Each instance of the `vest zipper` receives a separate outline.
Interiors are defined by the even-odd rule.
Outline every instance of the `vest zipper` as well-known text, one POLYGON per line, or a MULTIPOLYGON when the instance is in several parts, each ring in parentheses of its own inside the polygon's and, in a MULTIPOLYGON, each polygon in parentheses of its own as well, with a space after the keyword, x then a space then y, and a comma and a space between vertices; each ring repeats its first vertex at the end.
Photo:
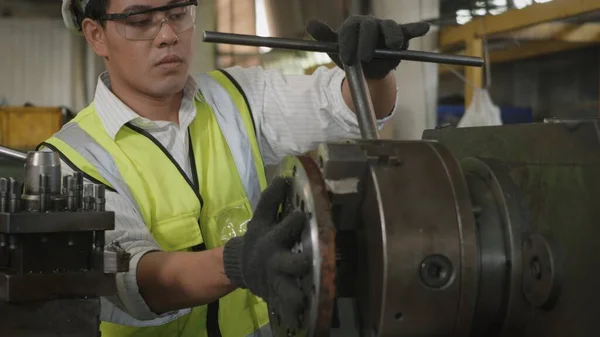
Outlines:
MULTIPOLYGON (((133 125, 130 123, 125 123, 129 128, 152 141, 156 145, 178 170, 181 175, 192 189, 200 202, 201 208, 203 207, 203 200, 201 196, 193 146, 191 135, 191 131, 188 126, 189 157, 192 174, 192 179, 191 181, 185 172, 168 151, 160 142, 145 130, 133 125)), ((208 337, 221 337, 222 335, 220 330, 218 318, 219 306, 219 299, 213 302, 208 304, 207 307, 206 328, 208 337)), ((204 243, 193 248, 193 251, 202 251, 207 249, 204 243)), ((198 218, 198 225, 202 234, 202 229, 198 218)))

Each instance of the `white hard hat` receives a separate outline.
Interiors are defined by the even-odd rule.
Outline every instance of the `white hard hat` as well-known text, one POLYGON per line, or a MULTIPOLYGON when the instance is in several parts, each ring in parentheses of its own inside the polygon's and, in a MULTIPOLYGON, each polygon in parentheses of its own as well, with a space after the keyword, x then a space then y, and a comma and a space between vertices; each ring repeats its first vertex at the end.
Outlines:
POLYGON ((74 11, 74 6, 79 13, 84 13, 86 5, 88 4, 90 0, 63 0, 61 10, 64 23, 67 28, 72 31, 77 33, 81 32, 80 24, 82 18, 78 18, 74 11))

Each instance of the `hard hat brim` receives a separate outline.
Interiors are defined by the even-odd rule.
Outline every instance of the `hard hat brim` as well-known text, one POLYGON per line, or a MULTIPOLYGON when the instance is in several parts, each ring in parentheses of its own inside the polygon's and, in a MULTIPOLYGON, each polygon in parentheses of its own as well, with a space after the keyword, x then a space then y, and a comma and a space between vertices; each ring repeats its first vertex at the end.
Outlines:
POLYGON ((72 11, 71 10, 71 6, 72 0, 63 0, 61 10, 63 21, 66 27, 73 32, 76 33, 80 34, 81 32, 75 17, 72 11))

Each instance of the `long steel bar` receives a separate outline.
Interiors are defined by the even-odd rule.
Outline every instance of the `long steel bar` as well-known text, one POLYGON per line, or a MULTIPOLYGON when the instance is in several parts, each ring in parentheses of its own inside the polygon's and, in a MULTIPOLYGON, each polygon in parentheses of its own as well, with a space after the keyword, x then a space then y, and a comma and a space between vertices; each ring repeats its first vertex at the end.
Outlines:
MULTIPOLYGON (((259 36, 205 31, 203 37, 204 42, 222 43, 229 44, 251 46, 276 48, 328 53, 338 53, 339 49, 337 43, 333 43, 307 40, 271 37, 261 37, 259 36)), ((418 51, 404 50, 390 50, 378 49, 375 53, 375 58, 394 58, 404 60, 425 62, 454 65, 472 66, 479 67, 484 66, 484 61, 482 58, 458 55, 452 55, 418 51)))
POLYGON ((353 65, 345 65, 346 78, 347 78, 357 117, 360 131, 363 139, 379 139, 379 135, 376 120, 374 109, 369 90, 366 82, 361 64, 359 63, 353 65))
POLYGON ((0 157, 4 157, 6 158, 20 160, 25 161, 27 157, 27 154, 23 152, 0 146, 0 157))

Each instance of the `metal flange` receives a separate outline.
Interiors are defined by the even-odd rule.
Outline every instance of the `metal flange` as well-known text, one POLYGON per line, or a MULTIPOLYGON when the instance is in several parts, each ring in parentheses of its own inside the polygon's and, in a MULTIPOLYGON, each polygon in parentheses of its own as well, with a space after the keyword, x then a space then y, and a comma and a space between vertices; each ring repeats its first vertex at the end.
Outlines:
POLYGON ((273 309, 269 307, 269 313, 274 336, 279 337, 309 336, 322 337, 329 336, 336 293, 335 281, 336 271, 335 230, 332 218, 332 211, 327 189, 318 166, 309 156, 286 157, 278 168, 276 175, 291 178, 292 186, 282 212, 285 214, 295 210, 301 211, 307 214, 309 220, 302 237, 302 241, 293 249, 298 252, 307 252, 313 261, 312 270, 308 276, 299 281, 307 297, 307 304, 305 312, 299 319, 301 329, 296 329, 282 325, 278 313, 273 309))

